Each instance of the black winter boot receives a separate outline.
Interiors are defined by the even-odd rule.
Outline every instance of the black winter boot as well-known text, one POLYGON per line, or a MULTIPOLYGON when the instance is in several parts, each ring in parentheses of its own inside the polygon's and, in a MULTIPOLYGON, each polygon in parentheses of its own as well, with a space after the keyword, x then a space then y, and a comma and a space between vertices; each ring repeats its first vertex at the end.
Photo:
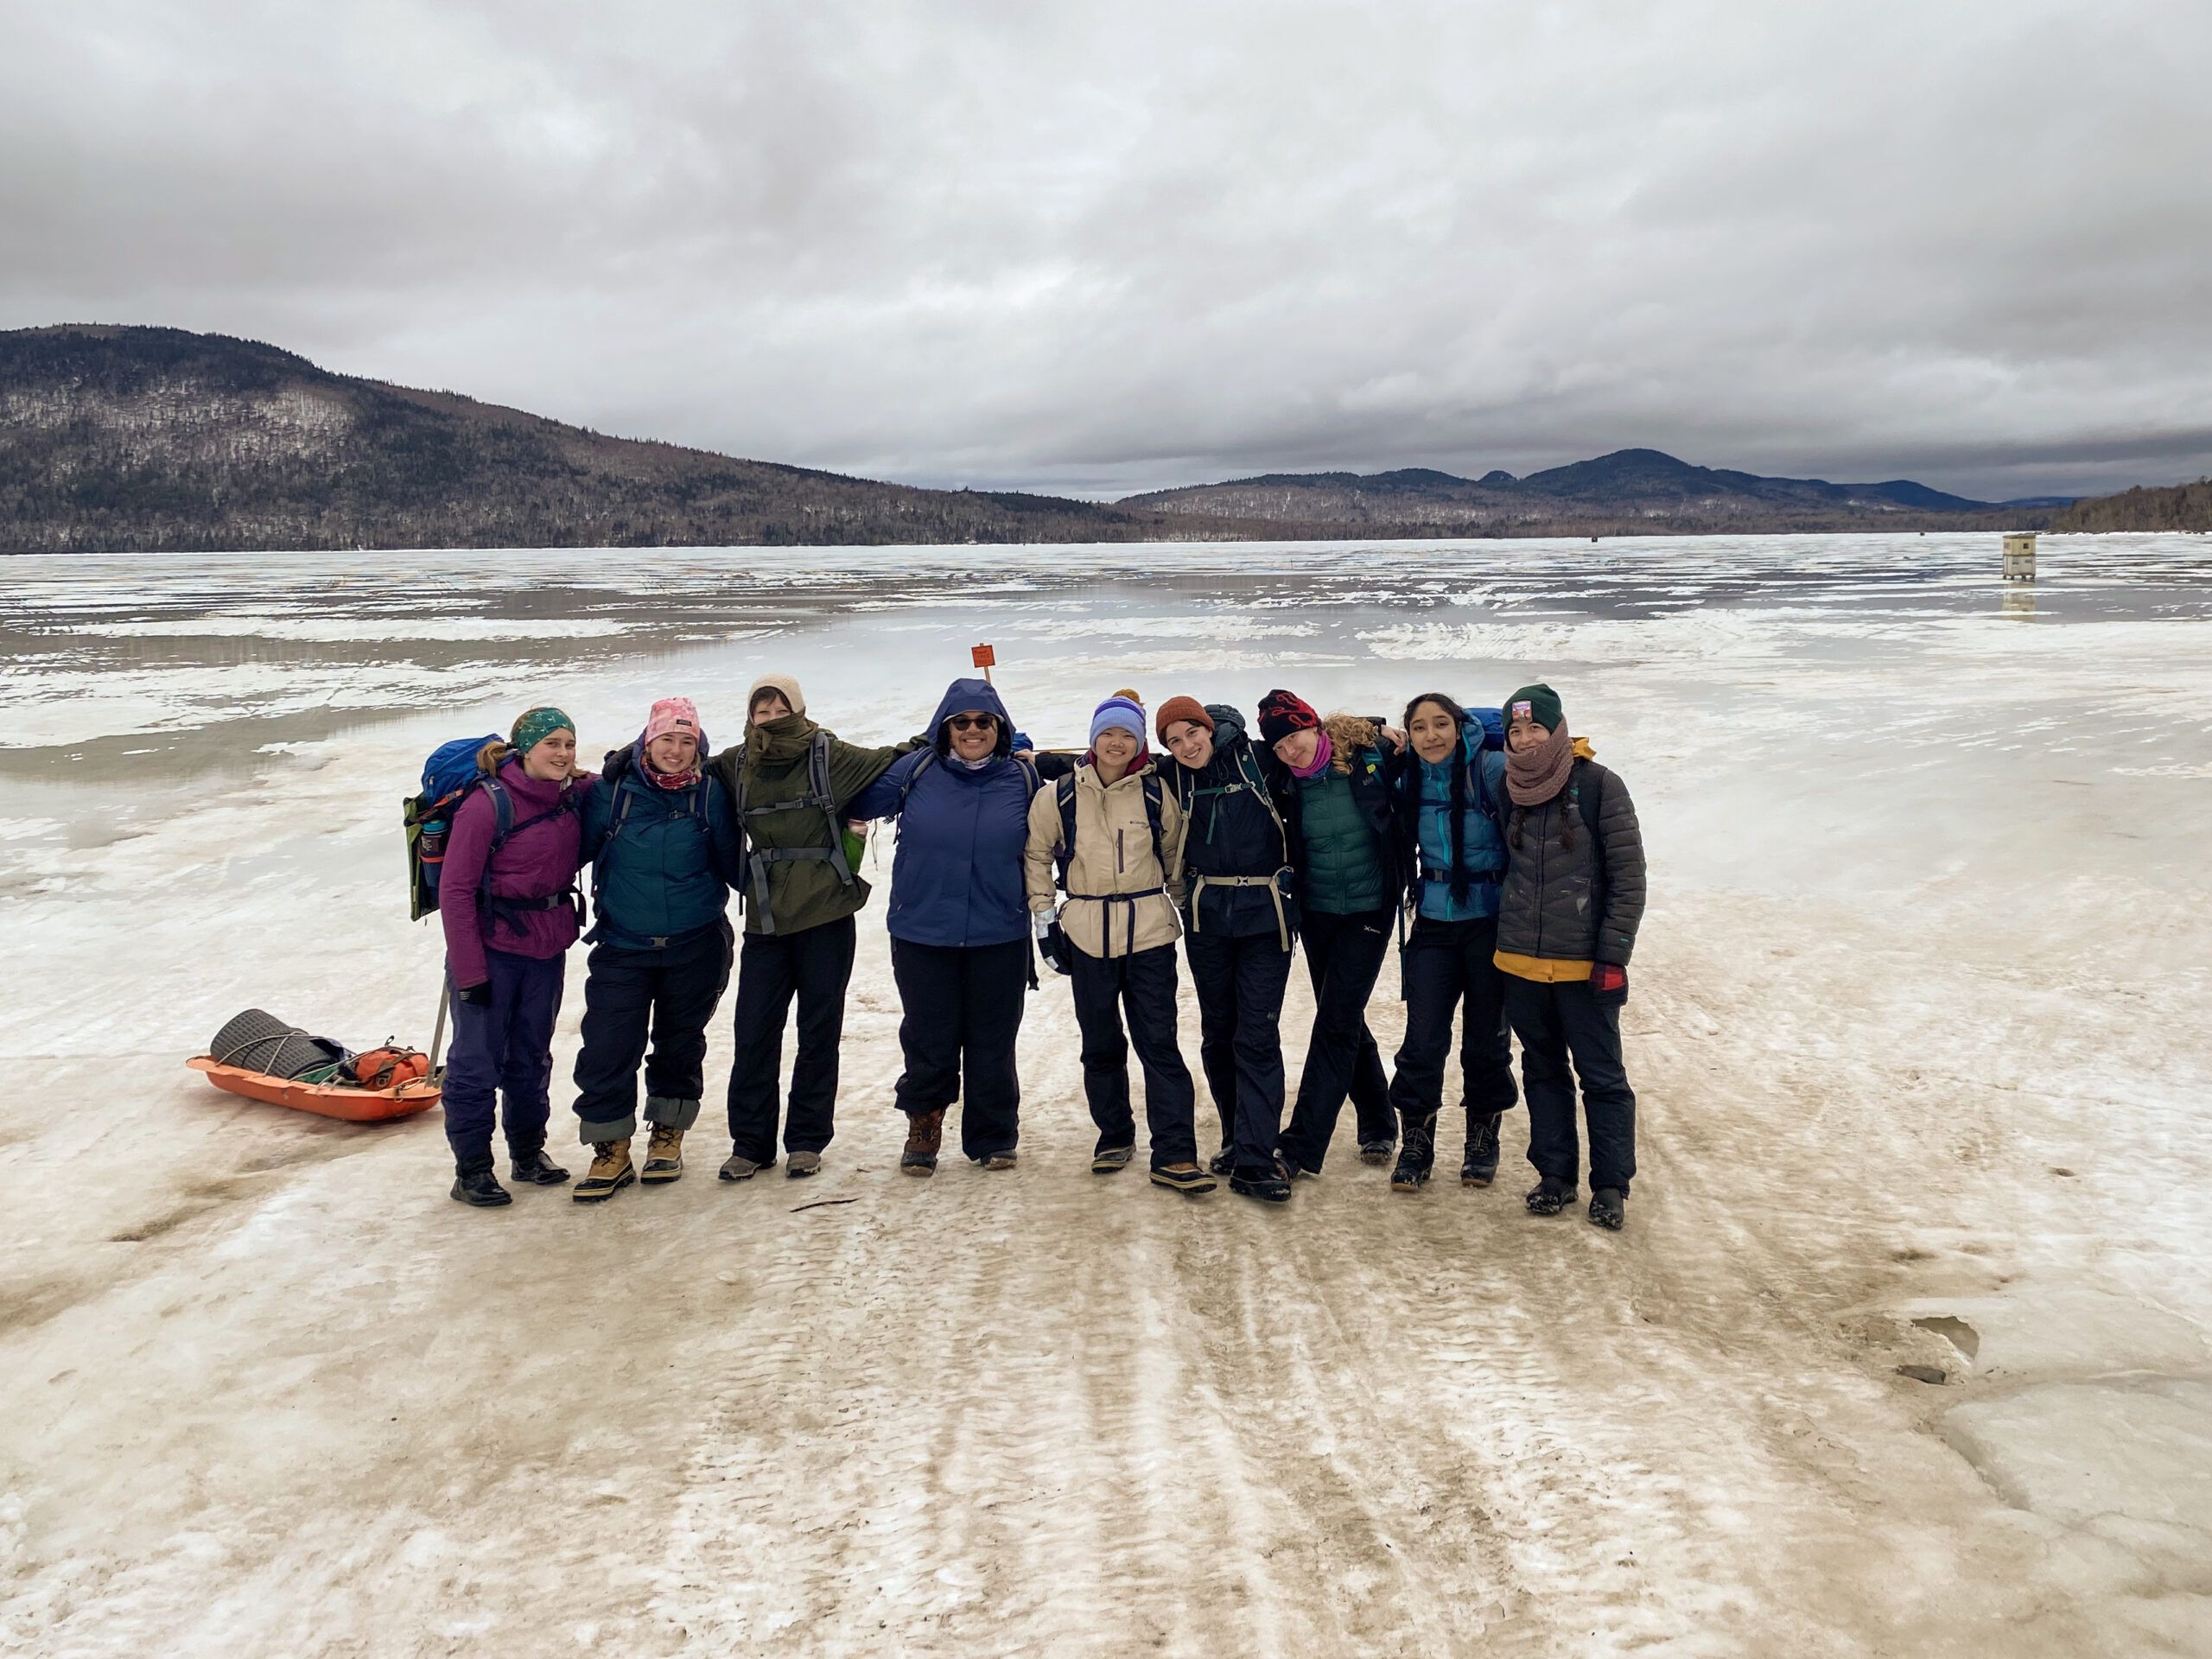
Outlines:
POLYGON ((1547 1176, 1525 1195, 1524 1202, 1529 1212, 1538 1216, 1554 1216, 1574 1201, 1579 1192, 1574 1182, 1561 1182, 1547 1176))
POLYGON ((453 1198, 475 1207, 499 1207, 512 1204, 512 1195, 499 1183, 493 1170, 489 1166, 478 1169, 458 1171, 450 1194, 453 1198))
POLYGON ((1471 1124, 1460 1174, 1463 1185, 1483 1187, 1494 1182, 1499 1161, 1499 1134, 1502 1114, 1491 1114, 1485 1119, 1476 1119, 1471 1124))
POLYGON ((513 1154, 511 1171, 512 1179, 520 1184, 556 1185, 566 1183, 570 1178, 569 1172, 550 1162, 541 1147, 527 1153, 513 1154))
POLYGON ((1230 1192, 1264 1201, 1275 1204, 1288 1203, 1292 1195, 1291 1183, 1278 1165, 1232 1168, 1227 1179, 1230 1192))
POLYGON ((1406 1195, 1414 1195, 1429 1179, 1433 1170, 1435 1114, 1429 1114, 1417 1120, 1408 1116, 1404 1123, 1402 1142, 1390 1180, 1392 1192, 1406 1195))
POLYGON ((1618 1189, 1608 1187, 1594 1191, 1588 1210, 1588 1216, 1592 1224, 1609 1230, 1620 1231, 1624 1224, 1624 1194, 1618 1189))

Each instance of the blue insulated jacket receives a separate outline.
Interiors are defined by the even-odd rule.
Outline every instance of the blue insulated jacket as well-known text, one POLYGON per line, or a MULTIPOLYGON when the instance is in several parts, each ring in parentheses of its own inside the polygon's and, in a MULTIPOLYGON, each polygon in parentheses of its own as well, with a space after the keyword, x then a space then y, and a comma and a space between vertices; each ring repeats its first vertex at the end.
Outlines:
POLYGON ((1491 806, 1504 775, 1504 756, 1486 747, 1483 724, 1471 717, 1464 726, 1460 749, 1441 764, 1419 760, 1418 879, 1416 887, 1418 914, 1440 921, 1465 921, 1498 914, 1500 884, 1506 862, 1505 846, 1491 806), (1449 817, 1452 771, 1470 767, 1463 810, 1462 861, 1471 880, 1460 901, 1454 902, 1449 877, 1453 861, 1449 817))
POLYGON ((995 690, 982 678, 963 678, 951 683, 931 720, 932 747, 905 755, 847 807, 853 818, 899 818, 887 922, 891 936, 915 944, 952 948, 1001 944, 1028 938, 1031 924, 1025 887, 1024 855, 1028 834, 1027 816, 1039 780, 1035 769, 1013 759, 1013 724, 995 690), (963 711, 992 712, 999 718, 998 747, 980 769, 972 770, 950 753, 949 718, 963 711))
POLYGON ((589 938, 628 949, 652 949, 718 923, 726 913, 731 875, 741 868, 741 841, 729 798, 719 779, 707 775, 687 790, 661 790, 644 776, 637 744, 608 755, 603 772, 591 785, 582 807, 584 859, 592 864, 594 925, 589 938))

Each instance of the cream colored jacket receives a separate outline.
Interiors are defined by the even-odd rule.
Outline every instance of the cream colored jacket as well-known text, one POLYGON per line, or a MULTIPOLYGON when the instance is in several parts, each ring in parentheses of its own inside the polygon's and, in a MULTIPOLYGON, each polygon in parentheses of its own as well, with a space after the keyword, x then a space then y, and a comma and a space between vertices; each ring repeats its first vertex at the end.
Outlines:
MULTIPOLYGON (((1064 931, 1072 947, 1092 957, 1117 957, 1173 944, 1179 935, 1184 884, 1179 856, 1183 817, 1171 790, 1162 790, 1160 842, 1174 871, 1169 877, 1154 855, 1141 783, 1145 772, 1128 772, 1109 787, 1102 784, 1092 765, 1086 763, 1075 772, 1076 844, 1068 873, 1069 898, 1059 916, 1064 931), (1117 899, 1117 894, 1149 896, 1117 899)), ((1032 800, 1026 856, 1026 892, 1032 912, 1049 916, 1055 904, 1055 855, 1062 841, 1063 825, 1053 784, 1046 783, 1032 800)))

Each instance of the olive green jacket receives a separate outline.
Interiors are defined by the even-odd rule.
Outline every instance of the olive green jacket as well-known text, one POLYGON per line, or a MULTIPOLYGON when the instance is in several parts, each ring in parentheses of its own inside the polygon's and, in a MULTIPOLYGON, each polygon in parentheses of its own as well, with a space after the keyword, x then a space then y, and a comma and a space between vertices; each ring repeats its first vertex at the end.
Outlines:
POLYGON ((851 745, 826 732, 825 777, 834 811, 811 805, 810 752, 818 726, 802 715, 791 715, 748 728, 743 746, 716 753, 708 765, 743 809, 739 825, 745 838, 741 899, 747 935, 789 935, 853 915, 866 904, 869 884, 842 864, 843 809, 904 753, 929 741, 925 735, 880 748, 851 745))

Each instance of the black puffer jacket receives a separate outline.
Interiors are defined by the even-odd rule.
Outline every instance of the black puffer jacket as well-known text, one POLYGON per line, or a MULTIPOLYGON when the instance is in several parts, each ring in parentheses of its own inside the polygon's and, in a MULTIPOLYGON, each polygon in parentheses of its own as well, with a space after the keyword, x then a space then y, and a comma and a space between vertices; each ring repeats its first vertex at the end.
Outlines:
POLYGON ((1280 913, 1275 900, 1264 887, 1216 885, 1220 878, 1275 878, 1289 863, 1283 803, 1275 798, 1267 771, 1247 736, 1242 713, 1227 705, 1205 705, 1214 722, 1214 753, 1205 768, 1194 772, 1169 757, 1162 770, 1184 813, 1183 855, 1192 920, 1197 931, 1240 936, 1296 928, 1296 906, 1286 896, 1280 913))
POLYGON ((1618 776, 1592 760, 1578 757, 1559 796, 1537 806, 1516 807, 1500 782, 1497 797, 1506 830, 1508 865, 1503 888, 1497 948, 1501 953, 1559 961, 1589 961, 1627 965, 1646 899, 1646 867, 1638 821, 1626 786, 1618 776))

